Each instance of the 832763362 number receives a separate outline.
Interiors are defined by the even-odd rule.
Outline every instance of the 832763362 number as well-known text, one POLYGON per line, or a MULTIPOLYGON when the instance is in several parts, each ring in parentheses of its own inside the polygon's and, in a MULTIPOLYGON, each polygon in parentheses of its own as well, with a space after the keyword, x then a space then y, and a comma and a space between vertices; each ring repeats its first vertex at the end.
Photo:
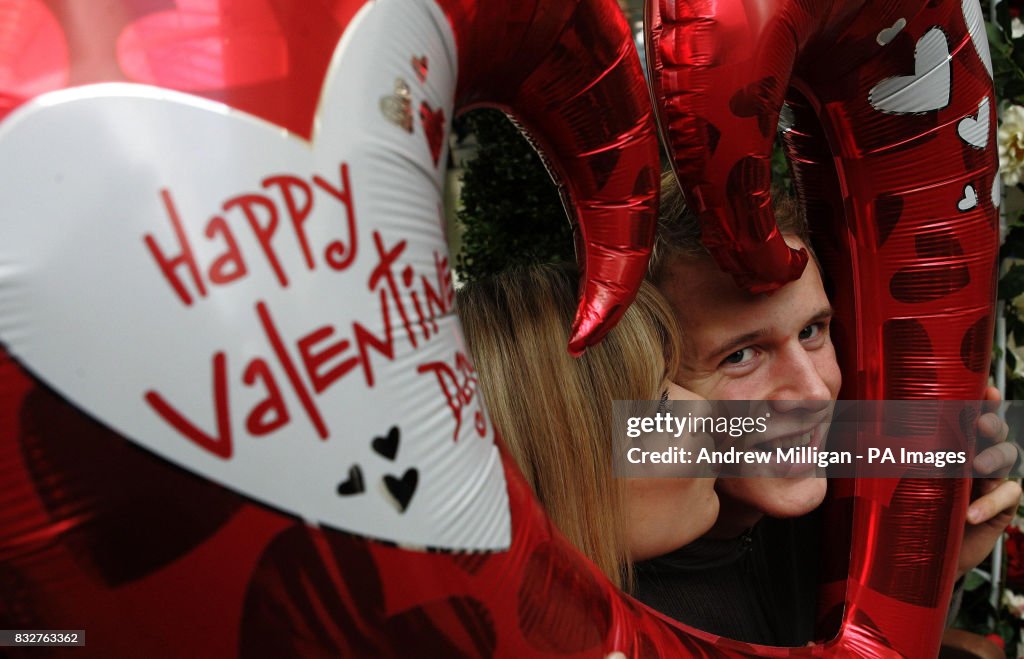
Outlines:
POLYGON ((0 630, 0 647, 51 646, 85 646, 85 635, 84 630, 0 630))

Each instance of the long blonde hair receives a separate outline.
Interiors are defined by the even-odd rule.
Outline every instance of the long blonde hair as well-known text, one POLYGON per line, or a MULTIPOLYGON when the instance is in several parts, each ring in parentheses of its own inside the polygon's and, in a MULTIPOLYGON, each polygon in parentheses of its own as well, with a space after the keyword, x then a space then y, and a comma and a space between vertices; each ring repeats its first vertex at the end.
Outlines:
POLYGON ((576 360, 567 353, 568 334, 576 306, 578 276, 571 266, 538 265, 511 269, 489 278, 466 285, 457 294, 457 306, 469 349, 479 373, 483 397, 497 430, 556 527, 619 587, 632 585, 620 483, 612 478, 612 400, 653 400, 659 398, 667 374, 676 372, 678 333, 670 307, 653 287, 645 282, 632 306, 603 341, 576 360))

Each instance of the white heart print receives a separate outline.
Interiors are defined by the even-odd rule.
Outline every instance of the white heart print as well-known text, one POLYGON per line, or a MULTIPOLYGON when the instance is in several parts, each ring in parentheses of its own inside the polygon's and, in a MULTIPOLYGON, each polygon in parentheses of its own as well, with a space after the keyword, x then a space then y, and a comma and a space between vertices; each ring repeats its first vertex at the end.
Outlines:
POLYGON ((444 167, 436 168, 419 120, 412 135, 380 114, 380 98, 393 92, 396 77, 408 79, 415 104, 428 103, 451 117, 456 80, 454 35, 444 14, 431 0, 381 0, 366 4, 346 30, 323 83, 312 142, 220 103, 151 86, 128 84, 89 85, 51 93, 20 107, 0 124, 0 333, 0 340, 24 367, 94 418, 179 466, 313 523, 407 545, 473 550, 508 548, 511 533, 504 469, 478 395, 466 397, 475 379, 454 314, 443 228, 437 220, 444 167), (385 458, 370 443, 394 425, 402 438, 385 458), (410 66, 410 52, 429 59, 429 77, 421 82, 410 66))
POLYGON ((973 147, 979 149, 983 149, 987 146, 989 137, 990 115, 989 99, 986 97, 980 102, 976 119, 970 116, 966 117, 959 122, 957 128, 958 134, 963 141, 973 147))
POLYGON ((917 114, 941 109, 948 105, 951 91, 950 55, 946 35, 940 28, 932 28, 919 39, 915 47, 914 75, 887 78, 875 85, 869 92, 869 103, 878 111, 894 114, 917 114))
POLYGON ((901 17, 890 27, 882 29, 878 34, 875 41, 881 46, 884 46, 891 42, 903 29, 906 25, 906 19, 901 17))
POLYGON ((963 190, 963 196, 959 201, 957 205, 960 211, 967 211, 976 207, 978 200, 976 192, 973 186, 970 185, 966 185, 963 190))

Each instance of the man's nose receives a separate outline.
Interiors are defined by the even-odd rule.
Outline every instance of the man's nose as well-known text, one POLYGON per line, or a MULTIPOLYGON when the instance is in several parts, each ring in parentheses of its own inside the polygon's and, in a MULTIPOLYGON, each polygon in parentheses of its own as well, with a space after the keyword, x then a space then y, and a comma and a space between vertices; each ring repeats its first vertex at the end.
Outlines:
POLYGON ((832 393, 811 354, 803 346, 799 345, 784 350, 777 354, 771 375, 774 381, 772 389, 771 406, 775 411, 786 412, 801 409, 813 412, 822 410, 832 403, 832 393))

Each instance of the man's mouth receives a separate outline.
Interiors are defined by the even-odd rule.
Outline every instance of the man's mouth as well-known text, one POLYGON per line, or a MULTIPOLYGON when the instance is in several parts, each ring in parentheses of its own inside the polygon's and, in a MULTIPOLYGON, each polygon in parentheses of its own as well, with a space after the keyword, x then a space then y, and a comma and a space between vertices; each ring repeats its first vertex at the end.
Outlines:
POLYGON ((752 446, 749 450, 761 452, 774 452, 778 449, 784 449, 797 448, 811 445, 815 435, 816 427, 802 432, 764 441, 752 446))

